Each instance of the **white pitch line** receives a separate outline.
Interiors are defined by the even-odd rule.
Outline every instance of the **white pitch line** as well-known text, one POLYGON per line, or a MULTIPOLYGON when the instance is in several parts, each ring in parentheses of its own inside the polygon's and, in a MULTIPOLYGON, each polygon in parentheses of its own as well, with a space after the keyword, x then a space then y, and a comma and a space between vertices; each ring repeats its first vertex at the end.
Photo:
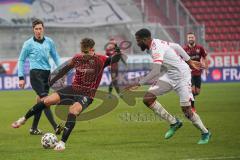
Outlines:
POLYGON ((209 158, 211 157, 205 158, 197 158, 183 159, 184 160, 216 160, 229 159, 240 159, 240 156, 233 156, 229 157, 215 157, 209 158))

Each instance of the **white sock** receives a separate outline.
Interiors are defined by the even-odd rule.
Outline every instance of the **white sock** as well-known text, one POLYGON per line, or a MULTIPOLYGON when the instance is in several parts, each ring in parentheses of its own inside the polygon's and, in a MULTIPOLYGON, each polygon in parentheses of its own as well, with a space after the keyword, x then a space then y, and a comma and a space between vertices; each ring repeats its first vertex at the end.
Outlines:
POLYGON ((201 119, 197 113, 193 112, 193 115, 190 119, 194 125, 195 126, 203 132, 201 133, 208 133, 208 130, 207 129, 204 125, 201 119))
POLYGON ((155 102, 151 107, 153 111, 163 119, 167 121, 171 124, 175 124, 177 121, 175 117, 174 117, 166 111, 163 107, 159 102, 155 101, 155 102))

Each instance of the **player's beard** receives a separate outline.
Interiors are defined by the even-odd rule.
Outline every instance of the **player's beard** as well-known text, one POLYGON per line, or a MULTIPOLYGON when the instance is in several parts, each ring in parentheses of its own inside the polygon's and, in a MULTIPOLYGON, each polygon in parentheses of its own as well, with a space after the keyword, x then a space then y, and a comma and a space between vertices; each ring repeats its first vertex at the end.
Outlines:
POLYGON ((149 48, 148 47, 146 44, 142 43, 141 42, 138 46, 140 47, 142 51, 144 51, 149 48))
POLYGON ((195 45, 195 41, 191 40, 189 42, 190 46, 194 46, 195 45))

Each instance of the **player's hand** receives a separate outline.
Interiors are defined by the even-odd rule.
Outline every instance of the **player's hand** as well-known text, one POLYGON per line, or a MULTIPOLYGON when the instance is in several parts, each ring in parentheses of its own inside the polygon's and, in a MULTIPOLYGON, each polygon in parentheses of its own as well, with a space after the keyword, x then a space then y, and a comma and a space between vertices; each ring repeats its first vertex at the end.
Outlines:
POLYGON ((140 87, 140 84, 138 82, 136 83, 131 84, 124 88, 125 91, 131 90, 135 90, 140 87))
POLYGON ((204 66, 202 65, 203 64, 197 61, 190 60, 188 64, 194 69, 197 70, 204 69, 204 66))
POLYGON ((120 47, 116 44, 115 43, 114 49, 115 53, 121 53, 121 51, 120 47))
POLYGON ((24 89, 25 85, 25 80, 19 80, 19 88, 24 89))

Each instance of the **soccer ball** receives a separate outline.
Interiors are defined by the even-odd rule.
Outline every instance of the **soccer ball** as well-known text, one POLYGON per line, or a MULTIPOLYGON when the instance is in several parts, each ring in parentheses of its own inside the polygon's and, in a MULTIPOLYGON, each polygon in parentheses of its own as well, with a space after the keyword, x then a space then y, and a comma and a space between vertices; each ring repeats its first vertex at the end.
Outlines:
POLYGON ((41 141, 41 143, 44 148, 47 149, 54 148, 56 145, 58 141, 56 135, 51 133, 46 133, 42 136, 41 141))

